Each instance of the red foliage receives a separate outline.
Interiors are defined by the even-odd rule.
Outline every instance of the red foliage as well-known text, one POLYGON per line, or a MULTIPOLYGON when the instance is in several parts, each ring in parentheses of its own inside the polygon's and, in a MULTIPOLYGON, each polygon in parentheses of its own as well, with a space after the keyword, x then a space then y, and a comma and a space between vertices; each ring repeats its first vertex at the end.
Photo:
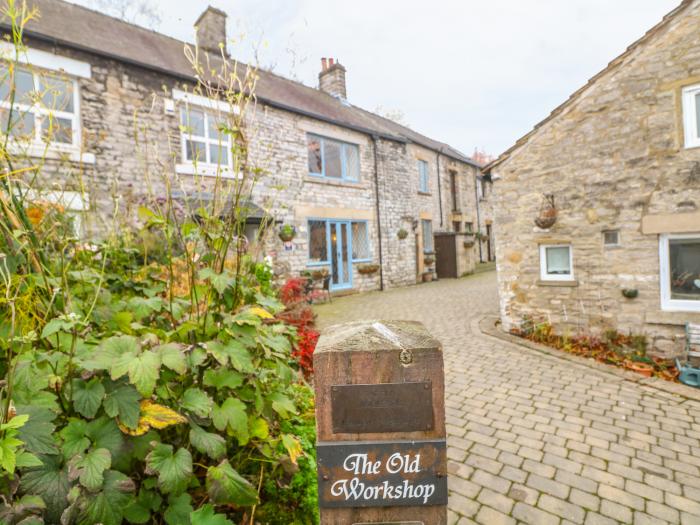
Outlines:
POLYGON ((277 315, 277 318, 297 328, 297 334, 298 340, 292 354, 298 360, 305 377, 309 378, 313 372, 313 354, 320 335, 314 328, 315 322, 315 315, 311 307, 306 304, 308 294, 306 288, 307 280, 303 278, 289 278, 280 289, 280 298, 287 307, 285 311, 277 315))

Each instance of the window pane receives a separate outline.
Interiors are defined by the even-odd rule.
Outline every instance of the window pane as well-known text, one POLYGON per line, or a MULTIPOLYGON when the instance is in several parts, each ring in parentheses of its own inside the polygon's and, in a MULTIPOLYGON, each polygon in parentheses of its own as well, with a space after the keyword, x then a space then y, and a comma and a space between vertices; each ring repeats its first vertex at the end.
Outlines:
POLYGON ((68 144, 72 144, 72 120, 68 119, 44 116, 42 122, 42 136, 52 142, 68 144))
POLYGON ((73 83, 54 76, 42 76, 40 80, 40 87, 43 105, 48 109, 57 111, 74 112, 73 99, 73 83))
POLYGON ((367 226, 367 223, 363 222, 352 222, 352 255, 353 259, 366 259, 370 258, 370 251, 369 238, 367 226))
MULTIPOLYGON (((34 116, 32 113, 25 111, 12 111, 12 124, 10 130, 10 135, 19 138, 27 140, 34 140, 35 121, 34 116)), ((9 110, 0 110, 0 124, 3 128, 1 130, 3 134, 7 129, 7 121, 9 117, 9 110)))
POLYGON ((342 178, 341 155, 342 144, 325 138, 324 143, 325 173, 325 177, 336 178, 342 178))
POLYGON ((433 253, 433 243, 432 222, 429 220, 422 220, 422 230, 423 238, 424 252, 429 253, 433 253))
POLYGON ((308 168, 310 173, 319 174, 323 173, 322 172, 321 141, 317 137, 307 136, 308 162, 308 168))
POLYGON ((327 261, 328 255, 326 229, 326 221, 309 221, 309 262, 322 262, 327 261))
POLYGON ((228 166, 228 145, 209 144, 210 152, 210 160, 211 164, 226 166, 228 166))
POLYGON ((346 178, 355 181, 359 180, 360 170, 359 147, 355 145, 346 144, 344 147, 346 167, 346 178))
POLYGON ((671 239, 669 243, 671 278, 671 299, 678 300, 687 300, 700 301, 700 238, 694 239, 671 239))
POLYGON ((181 110, 181 124, 186 128, 185 133, 193 136, 204 137, 204 113, 201 111, 184 107, 181 110))
MULTIPOLYGON (((34 89, 33 77, 32 73, 27 70, 20 68, 15 68, 15 102, 19 102, 30 103, 30 94, 34 89)), ((9 69, 4 66, 0 68, 0 100, 5 101, 9 101, 10 97, 11 83, 12 81, 9 69)))
POLYGON ((209 138, 219 140, 223 142, 227 142, 227 135, 220 131, 222 127, 223 123, 212 114, 207 114, 208 128, 209 138))
POLYGON ((612 246, 620 244, 619 243, 619 232, 615 230, 611 231, 608 231, 604 232, 604 244, 612 246))
POLYGON ((418 160, 419 176, 419 188, 421 192, 427 193, 429 190, 429 184, 428 165, 426 161, 418 160))
POLYGON ((186 160, 191 161, 206 162, 205 143, 188 140, 186 140, 186 160))
POLYGON ((570 247, 548 247, 546 250, 547 274, 554 275, 568 275, 571 273, 570 268, 570 247))

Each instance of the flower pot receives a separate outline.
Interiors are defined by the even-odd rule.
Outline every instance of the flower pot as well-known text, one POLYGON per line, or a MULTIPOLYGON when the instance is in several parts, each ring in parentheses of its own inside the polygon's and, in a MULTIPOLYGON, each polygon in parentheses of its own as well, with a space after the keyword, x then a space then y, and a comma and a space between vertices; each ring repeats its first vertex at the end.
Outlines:
POLYGON ((653 365, 647 363, 630 361, 629 360, 625 362, 625 368, 632 371, 640 374, 646 377, 650 377, 654 374, 654 369, 653 365))
POLYGON ((537 227, 541 229, 550 229, 556 222, 558 214, 554 201, 554 195, 545 195, 538 216, 534 221, 537 227))
POLYGON ((435 262, 435 258, 431 256, 426 256, 424 259, 424 263, 426 266, 430 266, 435 262))
POLYGON ((291 242, 295 238, 296 234, 296 229, 294 226, 286 224, 281 227, 278 234, 279 238, 284 242, 291 242))
POLYGON ((375 273, 379 271, 379 265, 375 264, 364 264, 366 265, 361 265, 357 267, 358 273, 362 274, 363 275, 370 275, 375 273))
POLYGON ((431 282, 433 279, 433 273, 431 272, 426 272, 422 274, 423 283, 424 282, 431 282))
POLYGON ((621 290, 622 294, 625 298, 632 299, 638 297, 639 291, 636 289, 628 289, 626 288, 621 290))
POLYGON ((313 280, 321 280, 325 278, 329 273, 327 269, 323 269, 321 270, 317 270, 310 272, 310 275, 313 280))

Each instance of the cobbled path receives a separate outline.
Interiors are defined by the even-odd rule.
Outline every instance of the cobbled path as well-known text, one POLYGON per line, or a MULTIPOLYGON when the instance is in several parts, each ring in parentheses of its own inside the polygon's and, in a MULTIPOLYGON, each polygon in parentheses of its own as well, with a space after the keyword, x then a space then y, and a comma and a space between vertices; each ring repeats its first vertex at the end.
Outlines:
POLYGON ((477 523, 488 525, 524 523, 537 524, 700 524, 700 404, 596 370, 481 334, 476 323, 485 315, 498 312, 494 272, 457 280, 449 280, 388 291, 334 299, 332 303, 316 307, 321 330, 332 324, 361 319, 405 319, 422 321, 444 344, 449 468, 449 524, 477 523))

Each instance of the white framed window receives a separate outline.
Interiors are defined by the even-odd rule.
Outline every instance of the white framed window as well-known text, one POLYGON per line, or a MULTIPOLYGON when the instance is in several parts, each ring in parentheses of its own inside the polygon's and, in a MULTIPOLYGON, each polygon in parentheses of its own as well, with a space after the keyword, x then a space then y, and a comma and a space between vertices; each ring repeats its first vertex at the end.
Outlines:
POLYGON ((213 176, 232 177, 233 167, 231 134, 225 132, 226 120, 219 112, 201 107, 185 104, 180 107, 181 151, 181 162, 178 166, 177 172, 213 176))
POLYGON ((572 246, 567 244, 558 244, 556 245, 540 245, 540 258, 541 280, 548 281, 574 281, 573 256, 572 246))
POLYGON ((688 148, 700 147, 700 85, 697 85, 684 88, 682 92, 685 147, 688 148))
POLYGON ((620 230, 607 230, 602 232, 603 238, 603 243, 605 247, 616 247, 620 245, 620 230))
POLYGON ((17 65, 9 68, 7 63, 1 63, 0 68, 0 132, 4 133, 8 128, 10 117, 9 134, 17 145, 25 145, 39 149, 48 143, 51 149, 62 151, 74 151, 80 149, 81 137, 79 105, 80 101, 78 83, 74 78, 17 65), (14 73, 14 100, 11 87, 14 73))
POLYGON ((700 232, 693 234, 664 234, 660 236, 660 277, 661 305, 663 310, 674 311, 700 311, 700 232))

